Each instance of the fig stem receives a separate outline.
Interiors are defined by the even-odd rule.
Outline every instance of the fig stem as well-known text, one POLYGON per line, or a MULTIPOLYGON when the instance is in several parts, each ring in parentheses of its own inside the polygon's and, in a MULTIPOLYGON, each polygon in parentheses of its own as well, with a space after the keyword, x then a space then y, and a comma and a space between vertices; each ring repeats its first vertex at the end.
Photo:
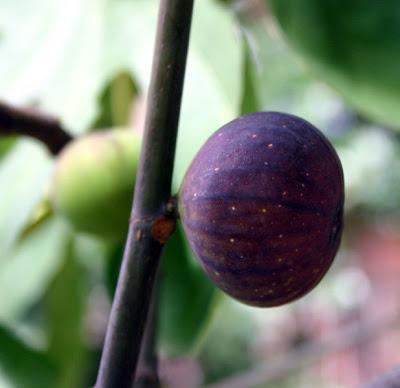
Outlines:
POLYGON ((15 107, 0 101, 0 136, 9 136, 22 135, 31 137, 36 139, 43 143, 53 155, 57 155, 73 138, 70 134, 63 129, 58 119, 52 116, 29 109, 23 109, 15 107))
POLYGON ((158 376, 158 360, 156 351, 158 314, 159 294, 161 290, 162 276, 159 268, 154 285, 154 290, 148 314, 147 321, 143 337, 138 363, 135 383, 133 388, 156 388, 160 387, 160 382, 158 376))
POLYGON ((130 226, 116 291, 107 330, 96 386, 98 388, 130 388, 134 380, 143 334, 156 274, 164 244, 173 230, 174 219, 167 208, 171 195, 172 176, 180 109, 194 0, 161 0, 160 4, 156 42, 151 79, 142 149, 136 183, 130 226))

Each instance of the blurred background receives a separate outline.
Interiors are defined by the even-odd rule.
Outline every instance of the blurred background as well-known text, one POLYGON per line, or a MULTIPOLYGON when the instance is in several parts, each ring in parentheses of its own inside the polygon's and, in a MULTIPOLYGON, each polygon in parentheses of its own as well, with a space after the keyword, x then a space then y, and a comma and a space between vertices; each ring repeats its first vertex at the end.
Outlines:
MULTIPOLYGON (((341 249, 329 273, 313 292, 291 305, 270 309, 249 308, 221 294, 205 277, 190 250, 180 228, 165 250, 159 308, 159 345, 161 382, 167 387, 322 387, 326 388, 357 387, 399 364, 400 314, 400 78, 398 68, 400 48, 400 3, 394 0, 384 2, 351 0, 235 1, 200 0, 196 2, 180 124, 173 190, 178 191, 183 175, 196 152, 216 129, 241 114, 262 110, 277 110, 299 115, 317 126, 332 140, 343 164, 346 184, 346 221, 341 249)), ((49 189, 57 160, 39 143, 28 138, 0 138, 0 387, 90 387, 94 384, 123 244, 82 233, 57 214, 49 202, 49 189)), ((158 0, 69 0, 1 0, 0 9, 0 100, 22 107, 36 108, 61 118, 63 125, 75 136, 112 127, 124 127, 142 133, 157 17, 158 0)))

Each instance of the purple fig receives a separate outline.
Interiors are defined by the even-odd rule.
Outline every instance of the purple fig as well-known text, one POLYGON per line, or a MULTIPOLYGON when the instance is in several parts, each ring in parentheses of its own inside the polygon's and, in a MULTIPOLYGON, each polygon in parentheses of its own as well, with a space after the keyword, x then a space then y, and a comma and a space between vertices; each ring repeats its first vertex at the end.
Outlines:
POLYGON ((330 267, 339 247, 343 225, 344 179, 340 161, 332 145, 318 129, 304 120, 292 115, 274 112, 260 112, 238 118, 224 126, 211 136, 198 153, 187 172, 182 185, 179 202, 180 214, 187 237, 194 252, 210 278, 219 288, 234 298, 246 304, 263 307, 278 306, 295 300, 306 294, 318 284, 330 267))

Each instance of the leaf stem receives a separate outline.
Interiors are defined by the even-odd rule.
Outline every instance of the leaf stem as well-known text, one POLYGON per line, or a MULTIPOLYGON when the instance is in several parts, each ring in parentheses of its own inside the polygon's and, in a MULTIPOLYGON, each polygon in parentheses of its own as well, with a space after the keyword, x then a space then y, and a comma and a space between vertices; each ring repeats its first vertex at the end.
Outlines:
POLYGON ((64 147, 68 143, 72 140, 72 136, 63 129, 58 119, 48 115, 31 110, 18 108, 12 106, 0 101, 0 136, 5 136, 22 135, 34 138, 42 142, 49 150, 53 155, 57 155, 64 147))
POLYGON ((175 224, 174 213, 170 211, 171 186, 180 108, 194 0, 161 0, 160 5, 157 36, 150 88, 148 99, 148 107, 141 156, 136 184, 130 227, 117 287, 107 330, 96 388, 130 388, 133 384, 146 319, 162 248, 174 230, 175 224))

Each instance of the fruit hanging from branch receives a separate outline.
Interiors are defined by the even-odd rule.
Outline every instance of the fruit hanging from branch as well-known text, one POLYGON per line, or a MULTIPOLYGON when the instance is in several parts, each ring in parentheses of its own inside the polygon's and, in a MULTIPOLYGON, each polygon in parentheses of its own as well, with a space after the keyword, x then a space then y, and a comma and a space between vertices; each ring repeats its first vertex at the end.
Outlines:
POLYGON ((66 219, 76 230, 98 236, 122 241, 126 237, 132 200, 141 141, 138 135, 128 129, 116 129, 109 131, 97 132, 84 136, 69 144, 62 152, 58 158, 51 189, 51 201, 57 213, 66 219))
POLYGON ((222 127, 209 139, 196 156, 187 172, 182 185, 179 201, 180 214, 186 234, 192 248, 209 276, 216 285, 231 296, 247 304, 264 307, 277 306, 294 300, 304 295, 317 285, 330 267, 338 249, 341 237, 344 199, 344 179, 340 161, 333 147, 321 132, 309 123, 295 116, 273 112, 262 112, 241 117, 222 127))

